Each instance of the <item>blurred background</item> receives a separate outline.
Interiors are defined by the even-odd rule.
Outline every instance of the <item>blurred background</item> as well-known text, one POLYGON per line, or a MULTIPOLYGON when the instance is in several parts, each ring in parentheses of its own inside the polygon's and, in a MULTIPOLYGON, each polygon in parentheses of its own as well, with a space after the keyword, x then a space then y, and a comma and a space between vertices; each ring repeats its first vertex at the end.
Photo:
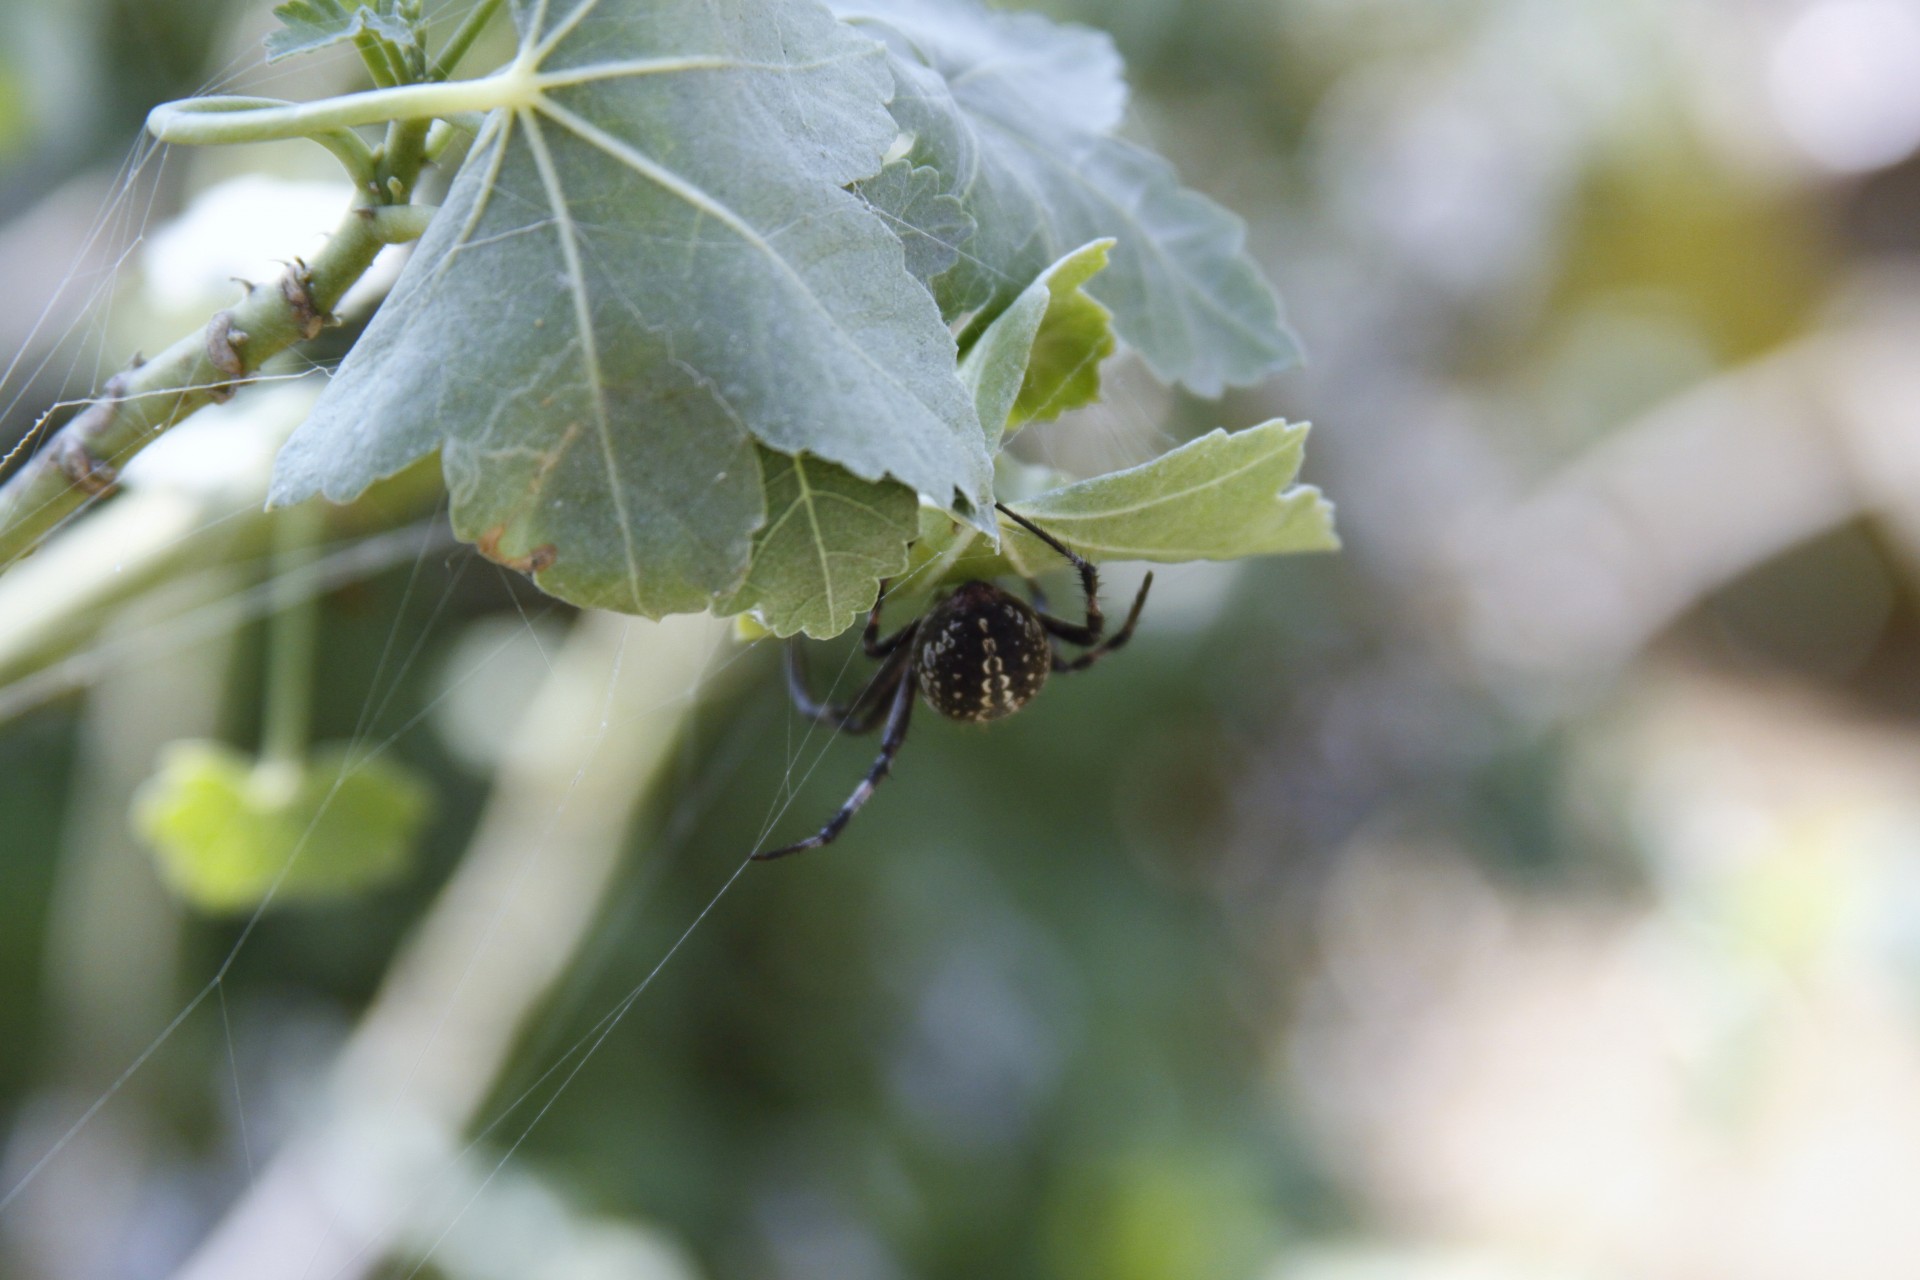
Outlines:
MULTIPOLYGON (((1164 571, 1134 647, 986 735, 923 715, 896 774, 834 850, 728 879, 757 841, 798 838, 841 802, 872 748, 808 735, 786 707, 774 646, 737 646, 708 629, 581 623, 438 532, 430 485, 402 481, 381 517, 335 516, 322 563, 316 734, 377 751, 434 796, 417 853, 392 880, 351 898, 226 917, 183 907, 127 823, 132 796, 170 740, 259 737, 267 550, 250 507, 162 472, 120 502, 192 498, 118 586, 67 610, 68 632, 0 641, 0 1187, 0 1274, 27 1278, 334 1276, 1164 1280, 1765 1280, 1910 1277, 1920 1270, 1920 8, 1916 0, 1061 0, 1052 11, 1112 31, 1136 86, 1131 130, 1243 217, 1309 351, 1308 366, 1216 405, 1185 401, 1122 362, 1107 407, 1024 437, 1031 455, 1085 473, 1139 460, 1211 426, 1311 418, 1308 476, 1338 503, 1342 555, 1164 571)), ((323 156, 283 148, 163 155, 133 143, 148 106, 204 87, 303 96, 352 86, 350 60, 261 70, 264 4, 0 0, 0 351, 12 355, 0 444, 227 301, 231 277, 310 249, 341 207, 323 156), (241 244, 271 199, 284 231, 241 244)), ((244 423, 202 443, 228 462, 272 431, 244 423)), ((821 680, 862 670, 843 644, 815 655, 821 680)))

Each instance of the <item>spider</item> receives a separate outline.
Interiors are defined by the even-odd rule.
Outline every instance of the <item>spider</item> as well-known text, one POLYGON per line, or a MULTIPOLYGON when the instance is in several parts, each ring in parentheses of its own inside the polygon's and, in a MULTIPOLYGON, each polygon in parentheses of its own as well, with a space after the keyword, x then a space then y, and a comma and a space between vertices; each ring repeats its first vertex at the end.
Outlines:
POLYGON ((882 663, 867 686, 849 705, 822 703, 811 696, 798 642, 787 648, 789 693, 800 713, 841 733, 864 734, 885 723, 880 754, 837 814, 814 836, 752 857, 768 861, 833 843, 887 775, 906 738, 916 694, 948 718, 981 724, 1013 714, 1035 698, 1051 673, 1080 672, 1127 643, 1132 636, 1153 579, 1148 572, 1120 630, 1102 641, 1105 620, 1098 603, 1098 575, 1093 565, 1027 519, 996 502, 997 509, 1071 563, 1080 576, 1085 599, 1085 623, 1075 623, 1051 616, 1037 583, 1028 579, 1033 605, 985 581, 971 580, 956 587, 923 615, 888 638, 880 638, 880 616, 887 585, 884 581, 861 636, 864 653, 882 663), (1075 657, 1061 653, 1060 641, 1085 649, 1075 657))

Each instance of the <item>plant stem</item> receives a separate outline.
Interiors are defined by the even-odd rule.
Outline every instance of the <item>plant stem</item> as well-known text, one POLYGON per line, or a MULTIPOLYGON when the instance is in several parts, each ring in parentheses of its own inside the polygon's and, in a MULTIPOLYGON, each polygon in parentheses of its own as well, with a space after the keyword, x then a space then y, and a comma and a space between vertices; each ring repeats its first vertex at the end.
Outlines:
POLYGON ((354 43, 372 80, 378 87, 390 87, 403 81, 389 54, 387 44, 371 31, 362 30, 354 36, 354 43))
POLYGON ((378 182, 384 191, 397 201, 410 200, 412 193, 412 180, 426 163, 426 142, 432 120, 408 120, 389 123, 378 182))
MULTIPOLYGON (((322 129, 304 135, 333 153, 347 169, 357 188, 364 189, 372 182, 378 165, 373 151, 359 134, 343 127, 335 129, 322 129)), ((235 95, 197 100, 203 104, 194 110, 230 112, 285 109, 297 105, 284 99, 235 95)))
POLYGON ((253 286, 237 306, 217 314, 204 330, 182 339, 152 360, 108 381, 102 396, 69 422, 0 488, 0 572, 33 549, 63 521, 112 487, 118 465, 197 409, 230 396, 236 383, 257 371, 267 359, 301 340, 317 336, 330 312, 386 245, 418 237, 425 215, 419 207, 359 205, 352 209, 311 264, 292 266, 277 285, 253 286))
POLYGON ((275 517, 272 591, 274 610, 268 629, 268 668, 261 755, 266 763, 296 766, 305 760, 309 748, 314 662, 319 615, 319 596, 304 588, 303 572, 315 557, 322 526, 320 507, 311 502, 280 510, 275 517))
POLYGON ((434 81, 444 81, 450 79, 452 72, 499 9, 501 0, 481 0, 470 11, 432 63, 427 77, 434 81))
POLYGON ((318 131, 406 120, 426 121, 447 115, 529 104, 537 97, 538 83, 532 72, 515 64, 495 74, 477 79, 392 86, 313 102, 261 107, 231 105, 231 100, 220 98, 187 99, 163 104, 148 114, 148 132, 161 141, 188 144, 212 144, 280 140, 310 136, 318 131))

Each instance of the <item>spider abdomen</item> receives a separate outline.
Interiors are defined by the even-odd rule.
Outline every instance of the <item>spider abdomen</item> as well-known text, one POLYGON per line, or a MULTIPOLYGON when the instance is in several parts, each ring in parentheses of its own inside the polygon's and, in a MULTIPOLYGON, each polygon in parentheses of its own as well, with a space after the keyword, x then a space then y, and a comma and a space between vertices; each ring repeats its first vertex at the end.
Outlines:
POLYGON ((1039 692, 1052 669, 1052 651, 1046 631, 1028 603, 986 582, 972 581, 961 585, 923 617, 914 640, 913 669, 918 688, 929 704, 944 715, 957 720, 985 722, 1016 712, 1039 692))

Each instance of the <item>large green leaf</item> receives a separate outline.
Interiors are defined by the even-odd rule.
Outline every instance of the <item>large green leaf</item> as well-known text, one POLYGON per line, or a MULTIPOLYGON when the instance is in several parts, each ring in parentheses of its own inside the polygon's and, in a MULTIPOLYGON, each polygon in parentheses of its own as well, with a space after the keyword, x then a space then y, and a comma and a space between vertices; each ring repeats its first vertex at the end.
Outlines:
POLYGON ((832 464, 803 456, 789 457, 762 450, 761 463, 767 479, 768 524, 756 535, 751 569, 739 592, 717 607, 722 614, 752 610, 761 626, 784 638, 801 630, 820 639, 841 633, 872 605, 881 579, 899 574, 908 564, 908 545, 918 529, 918 500, 912 491, 897 483, 864 481, 832 464))
MULTIPOLYGON (((1309 427, 1277 420, 1231 434, 1219 429, 1137 467, 1043 491, 1009 505, 1089 560, 1173 562, 1235 559, 1248 556, 1337 550, 1333 510, 1317 488, 1295 484, 1309 427)), ((1016 524, 1003 520, 999 552, 961 530, 956 537, 924 536, 915 561, 926 563, 948 547, 955 549, 942 578, 1030 576, 1061 566, 1062 559, 1016 524)))
POLYGON ((133 825, 155 851, 162 874, 178 894, 202 910, 220 912, 252 909, 273 889, 282 904, 346 896, 388 881, 404 871, 429 806, 429 790, 400 766, 386 759, 352 761, 345 745, 319 749, 306 765, 260 763, 217 742, 181 741, 168 746, 157 772, 135 795, 133 825))
POLYGON ((1158 376, 1206 395, 1256 380, 1297 359, 1296 344, 1281 318, 1276 299, 1244 248, 1244 225, 1233 214, 1180 185, 1172 168, 1155 155, 1110 136, 1124 100, 1110 46, 1102 36, 1024 15, 993 12, 969 0, 832 0, 838 13, 887 40, 896 86, 892 109, 904 132, 915 140, 910 159, 943 173, 978 227, 956 266, 935 283, 950 318, 974 312, 982 324, 1000 313, 1049 264, 1073 246, 1108 236, 1118 241, 1112 265, 1089 290, 1113 310, 1119 335, 1140 351, 1158 376))
POLYGON ((976 0, 828 0, 840 17, 854 21, 874 18, 909 38, 915 60, 940 72, 964 105, 991 104, 996 115, 1031 121, 1031 127, 1060 135, 1109 133, 1121 123, 1127 102, 1123 62, 1106 32, 1017 10, 990 10, 976 0))
POLYGON ((285 504, 318 492, 342 501, 433 448, 441 449, 458 531, 568 600, 652 615, 702 608, 739 588, 765 509, 755 445, 826 459, 871 482, 888 477, 990 528, 990 463, 971 401, 955 375, 955 345, 927 291, 905 270, 900 240, 846 185, 876 173, 897 129, 883 106, 892 86, 883 51, 809 0, 584 0, 576 5, 517 4, 523 53, 445 203, 394 291, 278 462, 273 501, 285 504))

